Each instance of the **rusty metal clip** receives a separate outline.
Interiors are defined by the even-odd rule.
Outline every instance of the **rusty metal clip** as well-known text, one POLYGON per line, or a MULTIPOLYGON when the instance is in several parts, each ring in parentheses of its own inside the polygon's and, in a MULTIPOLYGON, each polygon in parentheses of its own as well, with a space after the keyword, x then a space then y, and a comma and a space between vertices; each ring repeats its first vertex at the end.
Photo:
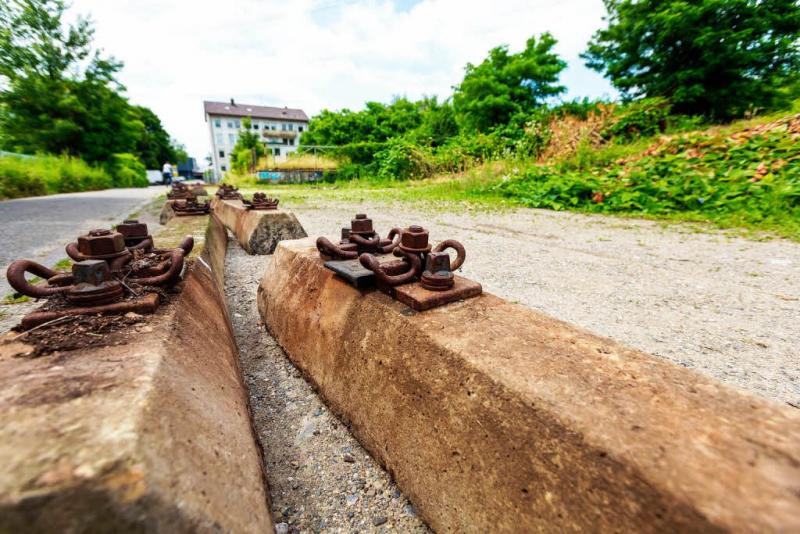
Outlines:
POLYGON ((253 194, 252 201, 244 200, 242 202, 249 210, 276 210, 278 207, 279 199, 275 198, 268 198, 264 192, 257 192, 253 194))
POLYGON ((210 202, 199 203, 195 197, 191 197, 186 199, 178 200, 173 203, 172 208, 176 216, 188 216, 205 215, 210 212, 210 202))
POLYGON ((418 225, 413 225, 400 232, 400 241, 392 253, 403 260, 404 268, 395 264, 381 264, 372 254, 364 253, 359 256, 360 263, 367 269, 373 272, 381 285, 392 287, 415 281, 421 276, 423 280, 423 287, 434 290, 445 290, 453 286, 453 278, 452 271, 462 266, 466 257, 465 249, 462 244, 455 240, 449 239, 432 248, 429 242, 429 231, 418 225), (443 251, 450 249, 456 250, 457 256, 451 267, 449 254, 443 251), (423 273, 423 264, 426 269, 423 273))
POLYGON ((217 197, 224 200, 233 200, 242 199, 242 196, 237 187, 227 184, 223 183, 219 185, 216 194, 217 197))
POLYGON ((355 218, 351 220, 351 228, 343 228, 339 245, 334 244, 327 238, 323 236, 318 238, 316 242, 317 249, 324 258, 332 258, 344 260, 358 258, 360 254, 368 252, 378 254, 384 254, 392 252, 400 242, 399 238, 401 230, 397 228, 392 228, 386 238, 382 239, 373 227, 373 221, 364 214, 356 214, 355 218))

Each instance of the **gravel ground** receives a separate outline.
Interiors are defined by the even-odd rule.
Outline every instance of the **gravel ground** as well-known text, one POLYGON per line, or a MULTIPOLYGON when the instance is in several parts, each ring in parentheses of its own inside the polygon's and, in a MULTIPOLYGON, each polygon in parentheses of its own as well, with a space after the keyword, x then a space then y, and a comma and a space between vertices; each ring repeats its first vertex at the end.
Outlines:
POLYGON ((800 407, 800 244, 784 240, 754 241, 717 231, 701 232, 689 225, 663 225, 655 222, 527 209, 492 213, 463 211, 459 213, 417 209, 403 204, 362 203, 344 204, 319 201, 287 208, 294 210, 310 236, 327 235, 335 238, 357 211, 371 215, 376 229, 385 235, 391 226, 421 224, 430 230, 433 244, 450 237, 464 242, 468 255, 462 274, 483 284, 485 290, 653 354, 767 398, 800 407))
POLYGON ((278 534, 324 532, 336 533, 429 532, 408 501, 395 486, 387 474, 361 447, 345 426, 331 414, 309 384, 304 380, 260 322, 255 299, 257 286, 269 260, 269 256, 249 256, 231 239, 226 262, 226 294, 256 426, 263 447, 273 513, 278 534))

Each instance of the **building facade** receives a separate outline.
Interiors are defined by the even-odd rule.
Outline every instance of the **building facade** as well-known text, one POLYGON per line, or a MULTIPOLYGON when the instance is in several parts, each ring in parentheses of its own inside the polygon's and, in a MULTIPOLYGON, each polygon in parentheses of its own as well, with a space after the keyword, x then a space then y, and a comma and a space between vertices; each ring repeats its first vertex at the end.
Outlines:
POLYGON ((252 131, 258 135, 266 148, 266 152, 281 161, 298 148, 302 134, 307 130, 309 119, 303 110, 297 109, 240 104, 231 99, 229 103, 204 101, 205 120, 208 123, 212 149, 212 167, 215 181, 222 179, 231 166, 231 153, 243 128, 243 119, 250 117, 252 131))

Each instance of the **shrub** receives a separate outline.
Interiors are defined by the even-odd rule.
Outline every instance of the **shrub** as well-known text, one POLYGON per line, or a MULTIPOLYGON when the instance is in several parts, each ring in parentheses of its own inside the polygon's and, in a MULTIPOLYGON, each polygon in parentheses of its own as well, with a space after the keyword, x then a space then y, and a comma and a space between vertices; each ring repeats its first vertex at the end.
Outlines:
POLYGON ((386 144, 386 148, 376 153, 374 157, 377 168, 378 177, 385 179, 415 179, 428 177, 434 173, 436 168, 432 160, 432 155, 430 150, 401 139, 392 139, 386 144))
POLYGON ((93 167, 79 159, 70 157, 42 156, 29 157, 13 156, 2 156, 0 160, 0 198, 6 199, 78 191, 104 189, 112 186, 112 179, 104 169, 93 167))
POLYGON ((145 166, 141 162, 135 155, 127 153, 113 154, 106 164, 106 168, 112 179, 113 187, 146 187, 150 184, 147 179, 145 166))
POLYGON ((649 98, 629 103, 618 109, 600 135, 607 139, 618 138, 625 141, 654 135, 665 130, 670 109, 669 103, 663 98, 649 98))

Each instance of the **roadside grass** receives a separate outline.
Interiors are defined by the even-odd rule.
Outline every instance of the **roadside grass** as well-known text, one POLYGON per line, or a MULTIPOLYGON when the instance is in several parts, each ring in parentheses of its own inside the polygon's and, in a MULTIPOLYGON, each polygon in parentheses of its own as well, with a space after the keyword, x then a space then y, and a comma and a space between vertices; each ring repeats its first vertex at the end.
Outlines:
POLYGON ((538 208, 687 224, 695 231, 707 231, 717 228, 756 239, 785 238, 800 242, 800 114, 775 113, 771 115, 696 131, 671 132, 624 143, 611 143, 599 146, 580 143, 570 152, 546 162, 510 159, 488 162, 458 174, 447 174, 419 180, 396 180, 374 177, 327 183, 292 185, 260 184, 254 179, 237 182, 244 192, 262 190, 280 198, 284 204, 308 204, 321 201, 360 202, 404 202, 440 210, 472 209, 501 210, 522 207, 538 208))

